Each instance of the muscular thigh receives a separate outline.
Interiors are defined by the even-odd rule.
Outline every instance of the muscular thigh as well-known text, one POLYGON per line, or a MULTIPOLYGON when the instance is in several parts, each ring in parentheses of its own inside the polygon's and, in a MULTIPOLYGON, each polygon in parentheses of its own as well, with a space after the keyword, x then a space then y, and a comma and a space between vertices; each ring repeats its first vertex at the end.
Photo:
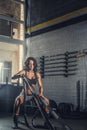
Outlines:
POLYGON ((25 95, 21 94, 16 98, 16 103, 19 102, 20 102, 21 105, 24 101, 24 96, 25 95))

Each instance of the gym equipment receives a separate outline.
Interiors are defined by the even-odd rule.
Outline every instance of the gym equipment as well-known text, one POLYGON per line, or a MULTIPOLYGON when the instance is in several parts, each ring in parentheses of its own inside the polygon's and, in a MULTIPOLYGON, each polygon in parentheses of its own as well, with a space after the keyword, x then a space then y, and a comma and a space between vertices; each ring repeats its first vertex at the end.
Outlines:
MULTIPOLYGON (((38 109, 36 109, 36 111, 31 120, 29 124, 28 119, 28 117, 26 113, 26 112, 25 110, 24 117, 24 118, 26 126, 35 130, 41 129, 56 130, 72 130, 59 116, 50 106, 51 105, 49 105, 44 101, 42 97, 38 96, 34 90, 29 79, 26 79, 28 78, 24 75, 20 76, 18 75, 14 75, 16 76, 12 77, 13 78, 11 79, 22 78, 25 83, 25 85, 27 85, 29 88, 32 94, 33 98, 34 101, 38 109), (43 124, 34 123, 38 120, 34 120, 38 117, 38 112, 40 113, 43 120, 43 124), (49 110, 49 115, 46 111, 46 108, 50 109, 49 110), (53 117, 50 117, 51 116, 53 117)), ((25 99, 26 97, 26 92, 25 94, 25 99)), ((24 86, 24 90, 25 88, 26 86, 24 86)))
POLYGON ((44 56, 40 57, 40 72, 43 79, 44 77, 44 56))
POLYGON ((67 103, 61 102, 60 104, 59 102, 58 109, 58 110, 62 117, 66 117, 65 116, 67 117, 71 115, 70 114, 74 111, 74 107, 72 103, 67 103))
POLYGON ((77 89, 77 106, 76 111, 80 112, 80 80, 78 80, 76 85, 77 89))
POLYGON ((68 52, 68 51, 63 54, 59 54, 48 56, 42 56, 40 57, 40 61, 38 70, 41 74, 43 79, 44 77, 45 76, 61 76, 68 77, 70 75, 75 75, 78 68, 77 67, 77 57, 78 51, 68 52))
MULTIPOLYGON (((86 65, 87 56, 86 58, 87 53, 87 49, 83 49, 81 52, 81 50, 77 53, 76 57, 79 58, 83 57, 84 64, 85 76, 85 95, 84 97, 83 94, 83 82, 82 85, 82 101, 81 99, 82 103, 82 108, 86 107, 84 108, 86 109, 83 109, 87 111, 87 63, 86 65), (85 100, 84 98, 85 97, 85 100)), ((80 89, 81 89, 81 88, 80 87, 80 89)))

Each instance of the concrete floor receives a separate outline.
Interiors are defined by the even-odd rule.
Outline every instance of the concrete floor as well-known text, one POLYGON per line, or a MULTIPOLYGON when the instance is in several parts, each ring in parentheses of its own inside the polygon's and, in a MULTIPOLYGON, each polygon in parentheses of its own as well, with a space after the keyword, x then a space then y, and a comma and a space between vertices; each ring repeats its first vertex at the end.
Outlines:
MULTIPOLYGON (((87 130, 87 119, 64 119, 64 123, 65 121, 67 125, 68 124, 72 129, 73 130, 87 130)), ((3 114, 5 115, 0 115, 0 130, 12 130, 13 122, 12 115, 7 115, 3 114)), ((19 130, 31 130, 31 128, 27 128, 27 127, 23 125, 18 125, 20 126, 19 130)), ((41 118, 38 118, 37 120, 40 124, 41 122, 41 118)), ((41 130, 43 129, 39 129, 37 130, 41 130)), ((62 128, 61 130, 63 130, 62 128)))

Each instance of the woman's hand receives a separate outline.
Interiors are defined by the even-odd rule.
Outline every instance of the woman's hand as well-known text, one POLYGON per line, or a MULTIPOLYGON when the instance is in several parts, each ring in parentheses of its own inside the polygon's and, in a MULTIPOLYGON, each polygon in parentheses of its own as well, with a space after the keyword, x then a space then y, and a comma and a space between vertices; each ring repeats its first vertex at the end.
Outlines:
POLYGON ((44 98, 43 93, 39 93, 39 96, 43 98, 43 96, 44 98))
POLYGON ((11 78, 15 80, 16 79, 20 78, 22 76, 18 75, 15 75, 11 78))

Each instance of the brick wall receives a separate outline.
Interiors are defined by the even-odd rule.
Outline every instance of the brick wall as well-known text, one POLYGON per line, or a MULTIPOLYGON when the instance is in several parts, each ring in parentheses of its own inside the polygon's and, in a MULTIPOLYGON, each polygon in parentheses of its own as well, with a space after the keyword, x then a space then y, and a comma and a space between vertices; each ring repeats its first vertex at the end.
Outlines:
MULTIPOLYGON (((67 51, 78 51, 87 48, 87 21, 84 21, 84 22, 68 26, 61 29, 46 33, 30 38, 32 39, 27 39, 28 48, 27 52, 30 51, 27 54, 27 56, 33 56, 37 58, 37 57, 44 56, 48 56, 56 54, 64 53, 67 51)), ((59 76, 48 76, 44 77, 43 81, 44 91, 46 96, 53 99, 57 101, 57 103, 62 102, 69 102, 74 104, 75 108, 77 107, 77 92, 76 83, 79 79, 81 84, 80 92, 81 96, 80 94, 80 105, 82 109, 86 107, 85 103, 86 101, 85 93, 86 87, 86 81, 87 77, 86 73, 87 67, 87 56, 76 59, 78 60, 77 61, 78 67, 77 73, 76 75, 67 77, 59 76)))
POLYGON ((7 2, 7 0, 1 0, 0 3, 0 14, 8 15, 8 16, 18 19, 20 19, 20 14, 21 16, 20 12, 21 8, 20 4, 17 4, 17 3, 10 0, 7 2))

